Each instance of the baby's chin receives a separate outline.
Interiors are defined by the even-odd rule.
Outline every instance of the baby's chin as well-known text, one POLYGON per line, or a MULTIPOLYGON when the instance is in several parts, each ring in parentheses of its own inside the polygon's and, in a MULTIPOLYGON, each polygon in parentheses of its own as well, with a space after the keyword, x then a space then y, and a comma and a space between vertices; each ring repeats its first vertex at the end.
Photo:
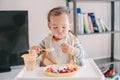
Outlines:
POLYGON ((67 36, 58 36, 54 35, 54 39, 55 38, 60 40, 65 38, 67 36))

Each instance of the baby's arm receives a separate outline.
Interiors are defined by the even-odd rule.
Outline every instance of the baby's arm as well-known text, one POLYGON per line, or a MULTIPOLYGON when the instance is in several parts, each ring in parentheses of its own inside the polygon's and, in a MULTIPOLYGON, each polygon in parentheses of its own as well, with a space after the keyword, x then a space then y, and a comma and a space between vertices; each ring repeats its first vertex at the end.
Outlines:
POLYGON ((77 38, 74 42, 74 46, 68 45, 70 44, 63 43, 61 46, 63 52, 66 53, 73 55, 78 59, 81 59, 83 57, 84 53, 84 51, 82 45, 77 38))
POLYGON ((30 53, 34 53, 39 54, 40 50, 39 46, 32 46, 29 50, 30 53))
POLYGON ((79 59, 83 58, 84 53, 85 55, 84 50, 82 44, 80 43, 78 39, 77 38, 74 45, 76 49, 76 52, 74 56, 78 59, 81 60, 79 59))
POLYGON ((44 41, 41 41, 39 45, 37 46, 32 46, 29 50, 30 53, 35 52, 35 53, 40 54, 42 48, 43 50, 45 47, 44 41))
POLYGON ((78 59, 81 59, 83 57, 84 53, 84 51, 82 45, 77 38, 74 42, 74 46, 72 46, 68 44, 64 43, 61 45, 62 51, 62 52, 67 53, 73 55, 78 59))
POLYGON ((39 44, 40 49, 45 49, 45 43, 43 39, 39 44))

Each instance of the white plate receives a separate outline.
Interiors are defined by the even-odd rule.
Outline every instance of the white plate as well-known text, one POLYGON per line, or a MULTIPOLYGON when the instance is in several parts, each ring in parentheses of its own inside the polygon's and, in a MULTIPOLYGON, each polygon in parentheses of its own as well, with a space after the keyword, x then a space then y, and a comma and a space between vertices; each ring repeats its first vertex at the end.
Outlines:
POLYGON ((60 69, 58 68, 62 68, 66 66, 66 64, 61 64, 63 65, 52 65, 46 66, 43 70, 44 75, 52 77, 63 77, 74 76, 72 75, 76 74, 77 71, 78 71, 79 67, 77 65, 76 68, 77 69, 76 71, 65 73, 59 73, 47 72, 47 69, 51 67, 54 69, 55 68, 60 69))

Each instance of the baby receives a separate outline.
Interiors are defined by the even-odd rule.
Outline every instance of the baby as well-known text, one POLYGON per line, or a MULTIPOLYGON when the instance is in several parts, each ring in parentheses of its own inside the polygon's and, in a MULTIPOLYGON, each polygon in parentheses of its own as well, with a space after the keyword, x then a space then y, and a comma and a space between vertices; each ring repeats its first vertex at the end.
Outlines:
POLYGON ((40 46, 34 46, 30 48, 30 52, 34 50, 38 55, 42 53, 43 53, 41 63, 42 66, 45 66, 53 64, 60 64, 75 63, 80 60, 83 56, 84 52, 83 48, 79 41, 70 31, 72 28, 72 21, 70 19, 70 10, 66 7, 57 7, 53 9, 48 13, 48 27, 49 29, 52 33, 48 35, 48 36, 43 39, 39 45, 40 46), (45 50, 46 48, 46 52, 45 50), (50 50, 47 50, 48 49, 50 50))

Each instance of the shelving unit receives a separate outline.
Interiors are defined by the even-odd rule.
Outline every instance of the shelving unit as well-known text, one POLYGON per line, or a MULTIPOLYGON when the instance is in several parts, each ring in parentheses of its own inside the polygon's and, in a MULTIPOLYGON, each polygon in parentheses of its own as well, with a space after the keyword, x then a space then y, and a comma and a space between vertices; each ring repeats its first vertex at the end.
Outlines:
MULTIPOLYGON (((111 31, 104 32, 100 33, 91 33, 92 35, 95 34, 107 34, 105 33, 111 34, 111 54, 110 61, 113 62, 114 60, 114 38, 115 40, 114 34, 116 33, 120 33, 120 31, 115 31, 114 27, 115 29, 115 21, 114 23, 115 17, 115 3, 116 1, 120 1, 120 0, 66 0, 66 4, 69 8, 69 2, 73 2, 73 12, 74 26, 74 33, 77 37, 78 36, 77 31, 77 22, 76 24, 77 20, 76 22, 77 18, 77 12, 76 14, 77 10, 76 12, 77 6, 77 2, 86 1, 90 1, 88 2, 93 1, 104 1, 105 2, 106 1, 111 3, 111 31)), ((91 35, 89 34, 82 34, 85 35, 91 35)))

